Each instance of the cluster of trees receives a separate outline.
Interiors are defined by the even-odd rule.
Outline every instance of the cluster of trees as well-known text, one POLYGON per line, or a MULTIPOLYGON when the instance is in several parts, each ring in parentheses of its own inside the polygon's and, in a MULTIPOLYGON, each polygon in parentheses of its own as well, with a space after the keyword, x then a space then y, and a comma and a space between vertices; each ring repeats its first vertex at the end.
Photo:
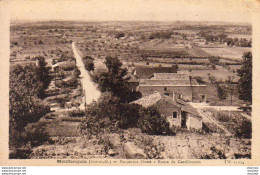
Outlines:
POLYGON ((173 33, 174 32, 168 31, 160 31, 152 33, 149 37, 150 40, 155 39, 167 39, 171 38, 171 37, 173 33))
POLYGON ((250 47, 252 46, 252 42, 251 38, 250 40, 248 40, 245 38, 239 38, 241 39, 235 38, 227 38, 226 41, 227 45, 230 46, 246 47, 250 47))
MULTIPOLYGON (((237 85, 233 83, 234 76, 229 76, 227 80, 225 82, 219 81, 217 81, 215 77, 213 75, 209 75, 209 80, 210 80, 212 84, 216 84, 218 96, 221 101, 226 99, 228 97, 228 93, 230 94, 231 100, 231 104, 232 102, 232 98, 234 94, 234 92, 238 92, 239 98, 240 99, 245 101, 246 102, 252 103, 252 54, 251 52, 247 52, 243 54, 243 55, 242 67, 241 68, 237 70, 237 74, 240 78, 237 85)), ((210 62, 214 62, 216 61, 212 61, 210 62)))
POLYGON ((228 38, 226 34, 219 34, 217 35, 209 34, 205 32, 200 32, 199 35, 204 38, 205 38, 206 42, 215 42, 215 41, 223 43, 227 43, 228 46, 232 46, 245 47, 251 47, 252 45, 252 39, 248 40, 245 38, 239 38, 241 39, 235 38, 228 38))
POLYGON ((114 96, 118 97, 121 101, 122 102, 130 102, 137 99, 141 97, 141 93, 139 92, 133 92, 128 89, 127 84, 128 79, 124 78, 127 74, 127 69, 122 67, 122 64, 120 60, 116 57, 112 57, 108 56, 110 57, 106 57, 105 64, 108 70, 107 72, 103 72, 99 74, 94 75, 93 78, 94 82, 96 82, 101 92, 111 92, 113 96, 114 96))
POLYGON ((239 98, 250 103, 252 103, 252 53, 250 52, 245 52, 243 56, 242 66, 237 72, 237 73, 240 78, 238 82, 238 88, 239 98))
POLYGON ((125 129, 129 128, 138 127, 145 133, 157 135, 166 135, 173 134, 169 127, 169 123, 167 121, 165 117, 160 116, 159 112, 154 108, 150 108, 146 109, 139 105, 135 104, 122 103, 120 99, 114 96, 110 93, 103 93, 101 97, 98 102, 93 103, 87 107, 86 116, 85 120, 81 123, 80 128, 81 133, 90 137, 94 136, 98 136, 103 133, 112 132, 117 132, 121 129, 125 129))
POLYGON ((80 128, 81 133, 90 137, 93 136, 97 136, 102 133, 109 132, 116 132, 121 129, 125 129, 129 128, 136 127, 140 128, 143 132, 150 134, 157 134, 155 135, 163 134, 167 135, 172 133, 169 127, 169 123, 167 122, 166 118, 161 116, 157 110, 158 109, 150 108, 146 109, 139 105, 128 103, 141 97, 141 92, 133 92, 128 89, 127 84, 127 79, 123 77, 125 77, 127 73, 126 69, 122 67, 122 63, 120 61, 117 57, 106 57, 105 63, 108 71, 92 76, 93 80, 97 83, 102 93, 102 95, 98 101, 91 104, 87 107, 85 120, 81 123, 80 128))
POLYGON ((200 32, 199 35, 204 38, 205 38, 206 42, 212 42, 216 41, 221 42, 225 42, 227 38, 227 35, 225 34, 221 34, 215 35, 209 34, 205 32, 200 32))
POLYGON ((10 104, 9 109, 10 119, 9 117, 10 146, 14 148, 18 148, 22 146, 26 140, 24 137, 25 127, 30 123, 36 122, 50 111, 49 106, 45 104, 42 100, 45 96, 45 91, 48 86, 50 82, 49 70, 43 57, 38 57, 38 65, 28 65, 24 67, 18 64, 10 68, 9 98, 10 104))

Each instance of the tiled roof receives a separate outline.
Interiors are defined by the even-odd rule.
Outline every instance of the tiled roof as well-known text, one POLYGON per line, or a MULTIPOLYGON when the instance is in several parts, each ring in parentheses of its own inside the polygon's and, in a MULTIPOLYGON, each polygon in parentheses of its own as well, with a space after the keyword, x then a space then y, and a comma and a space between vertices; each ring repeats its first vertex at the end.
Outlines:
POLYGON ((139 82, 138 78, 130 73, 128 73, 128 74, 124 76, 124 80, 125 79, 129 82, 137 82, 138 83, 139 82))
POLYGON ((142 106, 146 108, 156 105, 156 103, 162 100, 166 101, 166 102, 170 103, 175 106, 180 108, 185 105, 182 103, 177 102, 179 101, 173 101, 172 97, 166 96, 167 95, 162 95, 158 92, 156 92, 154 93, 149 95, 141 98, 131 103, 142 105, 140 106, 142 106))
POLYGON ((146 108, 156 105, 160 100, 164 100, 170 103, 174 106, 181 108, 181 110, 191 114, 194 116, 201 118, 202 118, 198 112, 197 109, 193 108, 190 104, 188 104, 183 101, 179 99, 176 99, 174 102, 171 97, 163 95, 162 95, 158 92, 156 92, 152 94, 141 98, 135 101, 131 102, 133 104, 138 104, 146 108))
POLYGON ((190 84, 190 80, 162 80, 146 79, 141 79, 140 82, 139 86, 189 86, 190 84))
POLYGON ((154 73, 176 73, 177 71, 177 69, 172 67, 153 67, 155 68, 148 67, 150 68, 144 67, 140 67, 142 68, 137 68, 135 69, 136 75, 139 79, 148 79, 152 77, 154 73))
POLYGON ((198 109, 193 108, 190 104, 186 104, 183 108, 182 106, 182 110, 186 112, 191 114, 200 118, 202 118, 198 111, 196 110, 198 109))
POLYGON ((141 98, 131 103, 142 105, 140 106, 146 107, 144 108, 150 107, 157 103, 162 97, 160 93, 158 92, 156 92, 152 94, 141 98))
POLYGON ((189 76, 185 74, 173 73, 154 73, 154 75, 153 73, 154 77, 150 79, 165 80, 189 80, 189 76))

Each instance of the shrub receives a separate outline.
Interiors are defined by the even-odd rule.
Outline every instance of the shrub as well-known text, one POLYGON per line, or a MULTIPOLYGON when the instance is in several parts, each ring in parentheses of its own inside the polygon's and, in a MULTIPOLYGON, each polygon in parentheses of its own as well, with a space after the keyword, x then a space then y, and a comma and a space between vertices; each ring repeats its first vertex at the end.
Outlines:
POLYGON ((217 85, 217 89, 219 100, 223 101, 224 100, 227 98, 227 91, 225 86, 218 84, 217 85))
POLYGON ((151 107, 147 109, 143 108, 141 108, 140 113, 140 118, 138 121, 138 126, 141 130, 142 132, 153 135, 171 135, 174 133, 170 130, 169 123, 166 119, 166 118, 160 115, 156 108, 151 107))
POLYGON ((26 134, 26 140, 28 144, 29 142, 32 147, 33 147, 41 145, 45 142, 49 141, 49 136, 46 132, 45 130, 46 124, 41 123, 38 123, 34 124, 29 124, 26 128, 25 130, 26 134))
POLYGON ((221 122, 229 122, 230 121, 230 117, 226 114, 223 114, 219 113, 218 116, 218 120, 221 122))
POLYGON ((18 148, 10 151, 9 156, 10 159, 27 159, 29 158, 31 153, 32 153, 32 150, 28 147, 21 147, 23 148, 18 148))
POLYGON ((218 149, 214 146, 213 146, 210 148, 211 152, 212 153, 205 155, 203 155, 199 158, 202 159, 227 159, 227 158, 224 152, 223 151, 218 149))
POLYGON ((81 73, 80 71, 76 66, 73 71, 73 75, 75 78, 79 78, 79 77, 81 73))
POLYGON ((143 145, 144 151, 145 154, 148 159, 162 159, 164 158, 162 154, 161 153, 165 151, 165 146, 161 143, 156 143, 154 139, 150 137, 143 137, 142 135, 141 140, 141 144, 143 145))
POLYGON ((243 120, 245 121, 242 121, 240 125, 239 126, 239 127, 236 131, 235 136, 242 138, 250 138, 248 139, 252 138, 252 125, 251 121, 247 120, 243 120))
POLYGON ((84 65, 86 70, 91 71, 93 71, 95 67, 94 66, 94 59, 92 58, 93 57, 87 56, 83 58, 84 65))
POLYGON ((103 115, 102 117, 102 109, 100 109, 95 103, 91 105, 93 106, 91 107, 89 106, 86 113, 86 119, 80 124, 79 129, 81 133, 81 134, 85 135, 89 138, 95 137, 99 137, 100 135, 100 134, 112 132, 116 130, 115 123, 111 122, 109 118, 109 116, 104 117, 103 115))
POLYGON ((71 117, 81 117, 85 116, 85 112, 80 110, 75 110, 71 111, 68 111, 68 116, 71 117))

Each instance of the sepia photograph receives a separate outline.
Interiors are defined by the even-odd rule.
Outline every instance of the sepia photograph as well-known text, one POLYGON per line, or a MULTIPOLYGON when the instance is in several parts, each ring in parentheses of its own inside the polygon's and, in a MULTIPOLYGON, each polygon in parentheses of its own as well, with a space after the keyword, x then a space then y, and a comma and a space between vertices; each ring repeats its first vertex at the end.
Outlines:
POLYGON ((10 12, 9 27, 9 42, 8 76, 8 112, 6 128, 8 132, 8 159, 48 159, 69 160, 79 159, 84 160, 92 160, 120 159, 123 163, 126 159, 137 160, 172 160, 176 159, 180 160, 228 159, 243 160, 252 159, 253 134, 252 129, 252 104, 253 40, 253 18, 250 10, 251 2, 235 0, 229 2, 197 1, 164 1, 151 0, 147 1, 63 1, 57 1, 58 5, 49 1, 41 1, 12 4, 15 9, 10 12))

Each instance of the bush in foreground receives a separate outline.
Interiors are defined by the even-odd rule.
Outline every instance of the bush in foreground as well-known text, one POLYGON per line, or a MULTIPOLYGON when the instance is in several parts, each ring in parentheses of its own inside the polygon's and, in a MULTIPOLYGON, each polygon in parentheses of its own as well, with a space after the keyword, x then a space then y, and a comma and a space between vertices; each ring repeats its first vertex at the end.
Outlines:
POLYGON ((110 132, 116 132, 122 129, 134 128, 136 127, 140 128, 142 132, 153 135, 169 135, 173 134, 165 117, 160 116, 159 112, 154 108, 149 108, 147 109, 140 106, 141 105, 133 104, 121 103, 117 97, 111 96, 111 94, 106 94, 101 97, 99 101, 93 103, 87 107, 86 115, 86 119, 82 122, 79 128, 81 132, 85 135, 92 136, 97 136, 100 134, 110 132))
POLYGON ((143 132, 152 135, 172 135, 173 133, 170 128, 169 126, 169 122, 167 121, 165 117, 161 116, 156 108, 147 108, 149 109, 142 108, 140 111, 140 118, 138 121, 138 126, 141 130, 143 132))

